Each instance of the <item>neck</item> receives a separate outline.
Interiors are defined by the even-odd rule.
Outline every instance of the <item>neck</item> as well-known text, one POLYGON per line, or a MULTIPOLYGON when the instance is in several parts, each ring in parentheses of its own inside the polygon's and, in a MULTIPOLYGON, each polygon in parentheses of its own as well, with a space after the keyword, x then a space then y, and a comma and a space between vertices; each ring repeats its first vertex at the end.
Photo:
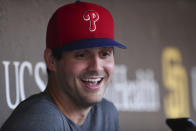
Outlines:
POLYGON ((69 96, 68 96, 60 89, 58 87, 55 82, 52 82, 49 78, 47 87, 45 91, 49 96, 51 96, 54 102, 62 113, 76 124, 78 125, 82 125, 85 121, 89 111, 90 111, 91 107, 85 108, 79 106, 72 101, 69 96))

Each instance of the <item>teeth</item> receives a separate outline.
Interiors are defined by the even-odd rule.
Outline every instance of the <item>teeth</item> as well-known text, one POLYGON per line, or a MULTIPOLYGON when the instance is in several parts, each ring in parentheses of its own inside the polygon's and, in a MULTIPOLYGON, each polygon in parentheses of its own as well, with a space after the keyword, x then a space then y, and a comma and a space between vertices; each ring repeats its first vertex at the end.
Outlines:
POLYGON ((101 80, 101 78, 96 78, 98 79, 82 79, 83 81, 88 82, 97 82, 101 80))

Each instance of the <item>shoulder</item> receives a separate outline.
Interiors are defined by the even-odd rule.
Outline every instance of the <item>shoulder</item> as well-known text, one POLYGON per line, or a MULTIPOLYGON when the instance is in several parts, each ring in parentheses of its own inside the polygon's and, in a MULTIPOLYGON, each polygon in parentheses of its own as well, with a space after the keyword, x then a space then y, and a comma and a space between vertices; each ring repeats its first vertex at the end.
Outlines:
POLYGON ((58 113, 57 107, 55 105, 50 97, 44 93, 41 93, 34 95, 28 98, 19 104, 17 108, 14 110, 13 114, 18 113, 20 114, 21 112, 24 116, 24 114, 29 114, 29 113, 42 115, 41 113, 45 114, 58 113))
POLYGON ((116 108, 113 103, 104 98, 103 98, 101 102, 97 104, 95 108, 96 108, 99 113, 101 113, 106 116, 118 117, 118 112, 116 108))
POLYGON ((98 103, 92 108, 91 113, 90 121, 94 121, 92 122, 96 124, 92 126, 96 127, 98 130, 107 131, 118 131, 120 130, 119 125, 118 111, 117 110, 113 103, 105 99, 102 99, 102 101, 98 103))
POLYGON ((63 118, 60 112, 53 102, 52 101, 50 97, 43 93, 39 93, 41 94, 34 95, 25 100, 19 104, 17 108, 16 108, 8 119, 3 126, 4 129, 8 128, 8 130, 13 130, 9 128, 12 128, 24 130, 31 130, 29 131, 36 130, 44 130, 42 131, 49 130, 47 131, 51 130, 51 128, 61 127, 63 124, 62 120, 63 118), (11 127, 9 126, 12 125, 11 127))
POLYGON ((113 103, 108 100, 104 98, 103 98, 101 102, 99 104, 106 106, 113 107, 115 107, 113 103))
POLYGON ((102 109, 107 110, 113 111, 117 112, 117 110, 113 103, 104 98, 103 98, 101 102, 99 104, 98 102, 98 107, 99 105, 102 109))

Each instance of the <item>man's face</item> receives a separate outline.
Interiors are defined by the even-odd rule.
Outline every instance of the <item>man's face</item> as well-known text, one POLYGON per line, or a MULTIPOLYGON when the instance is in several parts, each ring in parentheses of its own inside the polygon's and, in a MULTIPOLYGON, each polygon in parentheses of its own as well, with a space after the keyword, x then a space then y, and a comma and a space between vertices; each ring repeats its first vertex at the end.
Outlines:
POLYGON ((103 48, 95 48, 73 51, 67 52, 63 52, 61 61, 57 61, 56 72, 57 83, 59 87, 63 90, 64 94, 69 97, 72 101, 78 105, 85 107, 91 106, 92 105, 100 101, 101 101, 107 85, 108 84, 112 74, 114 67, 114 63, 113 48, 111 47, 103 48))

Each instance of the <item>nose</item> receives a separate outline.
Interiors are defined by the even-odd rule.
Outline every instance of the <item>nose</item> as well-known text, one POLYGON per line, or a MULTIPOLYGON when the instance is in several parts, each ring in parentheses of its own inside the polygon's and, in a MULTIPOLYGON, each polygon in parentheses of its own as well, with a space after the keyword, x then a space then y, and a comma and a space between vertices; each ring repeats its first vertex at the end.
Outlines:
POLYGON ((102 68, 103 64, 102 59, 97 55, 92 55, 90 59, 89 60, 88 70, 91 71, 96 71, 97 72, 103 70, 103 66, 102 68))

